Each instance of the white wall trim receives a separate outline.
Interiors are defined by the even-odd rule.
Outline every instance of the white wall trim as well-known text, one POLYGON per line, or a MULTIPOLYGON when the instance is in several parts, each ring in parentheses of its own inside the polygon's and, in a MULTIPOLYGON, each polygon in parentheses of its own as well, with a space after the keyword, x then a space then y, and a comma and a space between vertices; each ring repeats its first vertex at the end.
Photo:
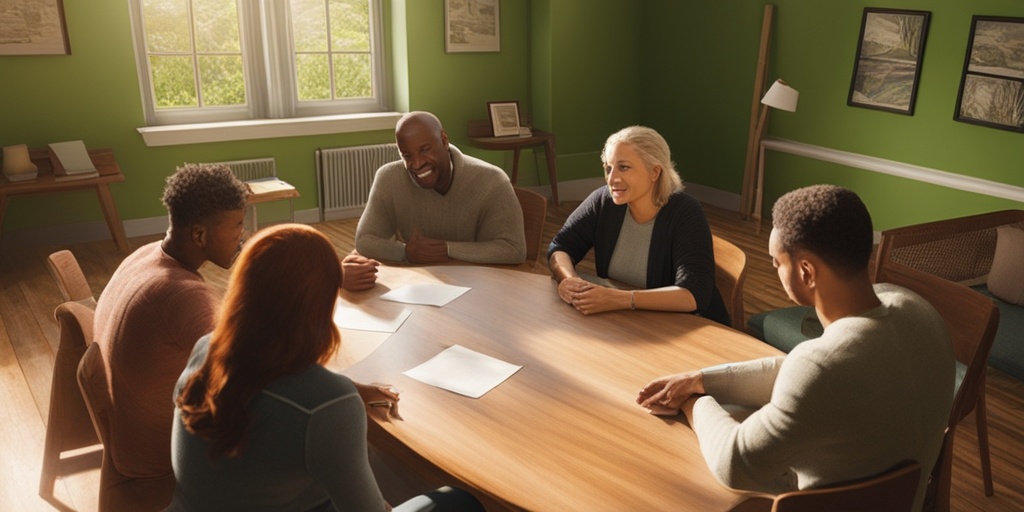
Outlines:
POLYGON ((783 139, 768 137, 763 139, 764 149, 778 151, 843 165, 951 188, 1020 202, 1024 202, 1024 187, 1017 186, 900 162, 783 139))
MULTIPOLYGON (((107 224, 103 220, 86 222, 58 225, 19 230, 3 231, 1 244, 26 246, 55 245, 59 246, 103 240, 111 240, 111 250, 115 249, 107 224)), ((122 221, 128 238, 165 233, 168 226, 168 218, 164 216, 128 220, 122 221)), ((319 209, 315 208, 295 211, 295 222, 306 224, 318 223, 320 219, 319 209)))
POLYGON ((382 130, 394 130, 396 123, 403 114, 396 112, 382 112, 281 119, 268 119, 142 127, 136 129, 142 136, 145 144, 150 147, 213 142, 217 142, 317 135, 382 130))

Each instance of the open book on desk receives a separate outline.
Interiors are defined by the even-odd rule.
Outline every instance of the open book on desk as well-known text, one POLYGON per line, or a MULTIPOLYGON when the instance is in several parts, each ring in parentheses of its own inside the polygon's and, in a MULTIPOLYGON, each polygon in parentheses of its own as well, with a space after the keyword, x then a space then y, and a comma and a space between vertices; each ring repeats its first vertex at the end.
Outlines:
POLYGON ((49 151, 54 174, 58 181, 66 181, 61 178, 75 179, 81 179, 98 176, 98 172, 82 140, 72 141, 49 144, 49 151))
POLYGON ((285 199, 298 197, 299 195, 295 187, 290 184, 275 177, 269 177, 244 182, 251 192, 249 202, 261 202, 279 199, 285 199))

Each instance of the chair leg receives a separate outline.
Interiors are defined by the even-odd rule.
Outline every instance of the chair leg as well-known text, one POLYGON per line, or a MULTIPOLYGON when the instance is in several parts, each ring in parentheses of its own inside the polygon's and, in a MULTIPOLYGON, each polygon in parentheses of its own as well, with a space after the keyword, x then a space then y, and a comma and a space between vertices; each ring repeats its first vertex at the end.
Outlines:
POLYGON ((981 391, 979 395, 975 410, 980 459, 982 470, 985 495, 991 497, 994 493, 992 479, 990 457, 987 430, 987 414, 985 384, 983 380, 981 391))
POLYGON ((54 496, 54 489, 58 468, 60 455, 59 444, 56 439, 50 439, 57 437, 56 428, 53 429, 47 428, 38 494, 45 499, 50 498, 54 496))

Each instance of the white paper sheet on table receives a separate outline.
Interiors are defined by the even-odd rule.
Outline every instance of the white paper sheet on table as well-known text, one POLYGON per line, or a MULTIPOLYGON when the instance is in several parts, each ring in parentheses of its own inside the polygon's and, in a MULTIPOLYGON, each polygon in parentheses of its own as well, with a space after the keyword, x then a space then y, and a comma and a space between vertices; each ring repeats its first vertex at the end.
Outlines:
POLYGON ((335 307, 333 318, 335 323, 339 328, 355 330, 395 333, 411 314, 410 310, 404 309, 390 316, 376 316, 368 313, 356 307, 351 306, 339 301, 335 307))
POLYGON ((510 377, 522 367, 465 348, 459 345, 453 345, 427 361, 403 373, 412 378, 428 384, 474 398, 480 397, 510 377))
POLYGON ((384 293, 380 298, 384 300, 406 303, 429 305, 440 307, 459 297, 471 288, 442 284, 418 284, 416 285, 409 285, 384 293))

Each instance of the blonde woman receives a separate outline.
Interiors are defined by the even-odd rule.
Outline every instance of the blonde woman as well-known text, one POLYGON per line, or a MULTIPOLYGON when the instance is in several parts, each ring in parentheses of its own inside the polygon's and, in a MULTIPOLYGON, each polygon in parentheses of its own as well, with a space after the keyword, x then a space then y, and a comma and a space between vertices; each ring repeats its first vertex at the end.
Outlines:
POLYGON ((695 313, 729 326, 729 316, 715 284, 715 267, 711 232, 700 202, 683 192, 683 184, 672 162, 668 144, 655 130, 641 126, 630 126, 610 135, 601 153, 606 186, 594 191, 571 215, 551 243, 548 254, 552 275, 558 282, 559 297, 582 313, 589 314, 615 310, 638 309, 695 313), (599 280, 584 280, 574 268, 592 248, 599 280))

